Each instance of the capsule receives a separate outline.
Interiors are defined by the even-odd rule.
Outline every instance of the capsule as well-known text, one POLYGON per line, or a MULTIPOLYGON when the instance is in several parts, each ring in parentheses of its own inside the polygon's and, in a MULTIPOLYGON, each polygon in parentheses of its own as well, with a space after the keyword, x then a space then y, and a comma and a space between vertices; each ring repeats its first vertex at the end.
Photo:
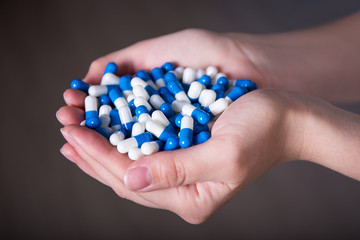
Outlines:
POLYGON ((110 116, 110 121, 109 126, 115 131, 121 128, 121 122, 119 114, 117 109, 112 109, 109 114, 110 116))
POLYGON ((165 126, 165 129, 176 134, 176 130, 173 127, 170 122, 164 114, 160 110, 156 110, 151 114, 152 119, 160 123, 164 126, 165 126))
POLYGON ((206 73, 203 69, 199 68, 198 70, 197 68, 196 75, 196 79, 198 79, 202 77, 202 76, 206 74, 206 73))
POLYGON ((145 132, 145 125, 143 123, 137 122, 133 125, 132 132, 132 136, 136 136, 140 134, 145 132))
POLYGON ((200 103, 202 107, 207 107, 214 102, 215 102, 216 96, 216 92, 214 90, 208 89, 204 89, 201 93, 199 97, 199 103, 200 103))
POLYGON ((141 150, 141 149, 137 147, 132 147, 134 148, 130 148, 128 152, 128 156, 130 159, 135 161, 144 156, 144 155, 141 150))
POLYGON ((210 106, 204 108, 204 112, 205 111, 209 114, 211 118, 213 118, 219 115, 228 107, 229 103, 226 99, 222 98, 220 98, 213 103, 209 105, 210 106))
POLYGON ((165 74, 165 81, 168 89, 170 93, 174 96, 176 100, 181 101, 189 102, 190 104, 190 101, 186 94, 184 90, 181 86, 177 78, 173 73, 169 72, 165 74))
POLYGON ((75 79, 71 82, 70 87, 73 89, 83 91, 83 92, 88 93, 88 90, 90 86, 91 85, 79 79, 75 79))
POLYGON ((109 124, 111 120, 110 117, 110 113, 112 109, 111 106, 107 105, 102 105, 99 109, 99 119, 100 117, 102 124, 101 122, 101 127, 108 131, 109 132, 107 128, 109 127, 109 124))
POLYGON ((122 127, 126 129, 127 131, 131 132, 134 123, 130 110, 128 106, 124 106, 120 108, 119 107, 118 111, 122 125, 122 127))
POLYGON ((148 142, 153 140, 153 138, 152 134, 148 132, 145 132, 136 136, 125 139, 124 140, 119 142, 117 146, 117 150, 121 153, 127 153, 130 149, 131 148, 135 147, 140 148, 143 143, 148 142))
POLYGON ((157 89, 157 87, 155 83, 153 82, 150 74, 144 70, 141 69, 137 71, 136 76, 137 77, 144 80, 151 86, 155 89, 157 89))
POLYGON ((127 106, 128 104, 128 103, 121 92, 119 88, 115 88, 110 91, 109 96, 111 100, 117 109, 119 109, 124 106, 127 106))
POLYGON ((214 84, 216 85, 213 85, 211 89, 215 91, 216 95, 216 99, 214 100, 218 100, 220 98, 225 98, 225 88, 224 86, 219 84, 214 84))
POLYGON ((132 76, 130 75, 125 75, 121 77, 120 76, 119 83, 119 87, 121 90, 125 98, 129 98, 127 97, 132 94, 132 88, 131 84, 132 76))
POLYGON ((94 129, 100 127, 101 123, 101 120, 98 115, 98 107, 97 109, 98 103, 96 97, 91 96, 87 96, 85 99, 85 125, 90 128, 94 129))
POLYGON ((147 99, 145 100, 149 100, 150 97, 146 90, 141 86, 139 85, 137 85, 133 87, 133 93, 135 97, 141 97, 147 99))
POLYGON ((181 148, 187 148, 191 146, 193 142, 193 132, 194 122, 193 118, 188 116, 184 116, 181 120, 181 124, 179 140, 179 144, 181 148))
POLYGON ((111 134, 110 138, 109 139, 110 143, 114 146, 117 146, 119 143, 120 142, 124 140, 127 136, 128 135, 125 129, 118 129, 118 130, 111 134))
POLYGON ((98 97, 105 94, 109 94, 109 92, 113 89, 117 89, 119 88, 118 85, 94 85, 89 87, 88 92, 90 96, 98 97))
POLYGON ((160 95, 156 94, 155 94, 150 97, 150 102, 151 104, 154 108, 163 112, 167 118, 174 116, 174 112, 172 108, 170 103, 165 102, 160 95))
POLYGON ((194 136, 193 140, 193 144, 196 145, 206 142, 211 137, 209 132, 207 131, 201 131, 201 132, 194 136))
POLYGON ((152 141, 143 143, 142 147, 141 145, 141 150, 144 155, 150 155, 152 154, 160 151, 163 150, 164 144, 164 142, 160 140, 155 140, 157 141, 152 141))
POLYGON ((131 81, 131 85, 134 89, 135 86, 139 86, 143 87, 145 91, 146 91, 149 96, 151 96, 155 94, 159 94, 159 92, 152 86, 147 82, 146 83, 143 79, 136 77, 134 77, 131 81))
POLYGON ((199 82, 205 86, 207 88, 209 88, 211 86, 212 82, 212 78, 209 76, 205 74, 206 75, 204 75, 197 80, 199 82))
POLYGON ((258 88, 257 84, 253 82, 250 80, 245 79, 243 80, 236 80, 235 82, 235 86, 238 87, 243 87, 247 89, 248 91, 249 92, 253 90, 259 89, 258 88))
POLYGON ((151 133, 159 139, 165 142, 169 139, 168 138, 172 137, 178 140, 178 137, 174 133, 170 131, 165 129, 165 126, 164 126, 160 123, 151 119, 149 119, 146 123, 146 130, 151 133))
POLYGON ((227 95, 225 98, 228 102, 230 104, 236 100, 240 97, 247 93, 249 91, 246 88, 242 87, 234 87, 227 95))
POLYGON ((161 67, 161 69, 165 72, 173 71, 175 69, 174 65, 170 62, 168 62, 164 63, 161 67))
POLYGON ((208 66, 206 69, 206 75, 207 75, 213 79, 218 73, 218 69, 214 66, 208 66))
POLYGON ((110 98, 107 94, 104 94, 98 97, 98 101, 100 105, 113 105, 113 104, 110 98))
POLYGON ((199 98, 201 93, 205 88, 205 86, 199 82, 197 81, 193 82, 192 82, 187 93, 188 96, 192 103, 193 102, 197 102, 199 98))
POLYGON ((194 118, 198 123, 202 124, 206 124, 210 121, 210 117, 208 113, 207 113, 202 110, 201 110, 190 104, 185 104, 182 108, 182 109, 181 113, 184 115, 190 116, 194 118))

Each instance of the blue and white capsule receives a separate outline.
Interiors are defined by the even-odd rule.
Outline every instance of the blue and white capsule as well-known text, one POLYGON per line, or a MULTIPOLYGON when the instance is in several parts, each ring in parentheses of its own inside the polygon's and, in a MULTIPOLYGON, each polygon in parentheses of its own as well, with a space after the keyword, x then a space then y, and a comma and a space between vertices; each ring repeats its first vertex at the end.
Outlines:
POLYGON ((163 70, 160 68, 154 68, 151 73, 155 81, 158 88, 158 91, 164 100, 169 103, 172 103, 175 99, 173 96, 169 91, 166 86, 166 83, 165 83, 163 70))
POLYGON ((210 117, 209 114, 200 109, 199 109, 192 105, 185 102, 175 101, 174 101, 172 105, 175 112, 180 112, 184 115, 190 116, 194 118, 198 123, 202 124, 206 124, 210 121, 210 117))
POLYGON ((145 123, 147 120, 151 118, 150 114, 152 111, 153 110, 149 103, 147 102, 145 98, 141 97, 136 97, 134 100, 134 104, 136 107, 135 112, 139 122, 141 123, 145 123))
POLYGON ((144 155, 150 155, 157 152, 162 151, 164 146, 164 142, 160 140, 155 140, 157 141, 152 141, 143 143, 141 147, 141 150, 144 155))
POLYGON ((144 80, 151 86, 155 89, 157 89, 157 87, 156 85, 153 81, 150 73, 146 72, 147 71, 140 69, 142 70, 137 71, 136 76, 137 77, 144 80))
POLYGON ((118 110, 118 111, 122 125, 122 128, 126 129, 130 134, 133 126, 135 122, 134 122, 132 117, 131 112, 128 106, 124 106, 119 109, 118 110))
POLYGON ((121 153, 127 153, 131 148, 135 147, 140 148, 143 143, 148 142, 153 140, 153 136, 152 134, 148 132, 145 132, 136 136, 125 139, 124 140, 119 142, 117 146, 117 150, 121 153))
POLYGON ((165 128, 165 130, 167 130, 174 133, 174 134, 178 133, 176 131, 168 119, 164 114, 164 113, 159 110, 155 110, 152 114, 151 116, 153 120, 158 122, 162 124, 165 128))
MULTIPOLYGON (((131 85, 134 89, 135 86, 140 86, 146 91, 149 96, 151 96, 155 94, 159 94, 159 92, 152 86, 147 82, 146 82, 140 78, 136 77, 134 77, 131 81, 131 85)), ((134 95, 136 96, 135 92, 134 95)))
POLYGON ((220 98, 211 104, 207 107, 204 108, 204 112, 205 110, 210 116, 210 118, 213 118, 219 115, 228 107, 229 103, 225 98, 220 98))
POLYGON ((110 116, 110 121, 109 126, 115 131, 121 128, 121 122, 119 114, 117 109, 112 109, 109 114, 110 116))
POLYGON ((202 131, 200 132, 194 136, 193 140, 193 144, 196 145, 203 143, 210 139, 211 135, 210 134, 208 131, 202 131))
POLYGON ((257 84, 251 81, 252 80, 245 79, 241 79, 243 80, 236 80, 235 82, 235 86, 238 87, 243 87, 247 89, 248 91, 248 92, 258 89, 258 88, 257 84))
POLYGON ((87 96, 85 99, 85 125, 90 128, 94 129, 100 127, 101 123, 101 120, 98 115, 98 102, 96 97, 91 96, 87 96))
POLYGON ((129 98, 127 97, 132 94, 132 88, 131 84, 132 76, 130 75, 123 75, 125 76, 121 76, 119 80, 119 87, 121 90, 125 98, 129 98))
POLYGON ((102 78, 101 81, 100 85, 118 85, 119 83, 119 77, 117 76, 116 75, 118 69, 117 65, 113 62, 109 62, 106 67, 102 78))
POLYGON ((109 92, 113 89, 117 89, 119 88, 118 85, 94 85, 89 87, 88 92, 90 96, 98 97, 105 94, 109 94, 109 92))
POLYGON ((109 139, 110 143, 114 146, 116 146, 122 141, 127 138, 127 131, 124 129, 118 129, 118 130, 111 134, 110 138, 109 139))
POLYGON ((214 90, 208 89, 203 89, 201 93, 198 100, 202 107, 207 107, 214 102, 215 102, 216 96, 216 92, 214 90))
POLYGON ((186 148, 190 147, 193 143, 193 132, 194 122, 193 118, 188 116, 184 116, 181 120, 181 124, 179 140, 179 144, 181 148, 186 148))
POLYGON ((156 94, 155 94, 150 97, 150 102, 151 104, 154 108, 163 112, 167 118, 172 118, 170 117, 174 116, 174 112, 172 108, 170 103, 165 102, 160 95, 156 94))
POLYGON ((164 126, 160 123, 154 120, 150 119, 146 122, 146 124, 145 126, 147 131, 151 133, 159 139, 165 142, 171 137, 178 140, 178 137, 174 133, 170 131, 165 129, 165 126, 164 126))
POLYGON ((164 78, 168 89, 170 93, 174 96, 176 100, 180 101, 184 101, 189 103, 191 102, 189 98, 187 96, 179 81, 173 72, 169 72, 165 74, 164 78))
POLYGON ((109 92, 109 96, 111 100, 117 109, 119 109, 124 106, 127 106, 128 104, 127 100, 125 98, 119 88, 114 88, 109 92))
POLYGON ((205 88, 205 86, 199 82, 197 81, 193 81, 195 82, 192 82, 188 90, 187 94, 191 102, 197 102, 199 98, 201 93, 205 88))
POLYGON ((246 88, 242 87, 234 87, 227 95, 225 98, 228 102, 230 104, 248 92, 248 90, 246 88))

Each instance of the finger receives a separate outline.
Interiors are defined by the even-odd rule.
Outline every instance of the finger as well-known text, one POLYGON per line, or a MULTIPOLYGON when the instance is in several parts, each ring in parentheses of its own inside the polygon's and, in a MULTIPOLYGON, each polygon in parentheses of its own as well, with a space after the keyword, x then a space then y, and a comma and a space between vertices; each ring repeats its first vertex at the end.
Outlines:
POLYGON ((63 146, 60 150, 61 153, 68 159, 77 165, 81 170, 87 174, 105 185, 109 186, 109 184, 102 179, 89 165, 86 161, 83 160, 76 151, 74 147, 73 147, 68 143, 67 143, 63 145, 63 146))
POLYGON ((65 126, 71 124, 75 124, 79 125, 84 119, 85 115, 84 110, 78 108, 67 106, 63 106, 56 112, 56 116, 59 122, 65 126))
POLYGON ((158 153, 138 160, 131 165, 127 171, 124 180, 126 186, 131 190, 136 191, 140 190, 145 191, 150 191, 184 185, 188 185, 193 183, 207 181, 213 181, 217 179, 221 170, 224 166, 219 155, 221 146, 216 139, 210 139, 205 143, 185 149, 158 153))
POLYGON ((106 169, 119 179, 122 180, 124 176, 126 170, 133 161, 129 159, 126 155, 119 153, 115 147, 110 144, 108 140, 93 130, 83 127, 76 125, 68 125, 61 130, 69 135, 72 141, 76 141, 76 144, 83 149, 86 149, 86 153, 92 158, 98 160, 105 169, 106 169))
POLYGON ((68 89, 64 92, 63 96, 65 101, 67 105, 80 108, 84 108, 84 103, 85 99, 88 94, 79 90, 69 89, 68 89))
MULTIPOLYGON (((91 130, 87 129, 83 127, 72 125, 68 125, 70 126, 64 127, 61 131, 64 137, 72 146, 79 156, 81 161, 86 163, 92 170, 95 176, 97 176, 111 187, 120 197, 128 199, 148 207, 161 208, 155 201, 151 201, 140 195, 128 190, 120 179, 103 166, 102 163, 108 160, 106 154, 102 155, 98 152, 97 155, 98 159, 95 159, 88 154, 89 150, 93 148, 96 148, 98 143, 103 141, 96 140, 96 138, 103 139, 103 137, 95 132, 91 130), (85 143, 88 145, 83 146, 80 139, 89 137, 90 141, 85 143), (79 130, 88 130, 83 132, 79 130)), ((114 164, 111 169, 118 169, 118 167, 114 164)), ((100 143, 100 147, 104 147, 104 145, 100 143)), ((117 159, 118 161, 122 159, 117 159)))

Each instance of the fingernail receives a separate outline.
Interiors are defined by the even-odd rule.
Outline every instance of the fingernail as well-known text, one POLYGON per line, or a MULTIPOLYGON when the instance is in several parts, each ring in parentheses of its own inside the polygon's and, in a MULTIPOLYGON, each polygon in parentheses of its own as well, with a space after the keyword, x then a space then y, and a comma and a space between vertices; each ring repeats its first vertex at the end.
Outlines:
POLYGON ((150 171, 145 167, 134 167, 136 168, 129 169, 127 173, 124 178, 124 182, 126 186, 129 190, 136 191, 138 191, 147 187, 151 185, 152 181, 152 177, 150 171))
POLYGON ((60 150, 60 152, 63 156, 69 160, 69 161, 74 162, 71 158, 69 154, 63 149, 63 146, 60 150))

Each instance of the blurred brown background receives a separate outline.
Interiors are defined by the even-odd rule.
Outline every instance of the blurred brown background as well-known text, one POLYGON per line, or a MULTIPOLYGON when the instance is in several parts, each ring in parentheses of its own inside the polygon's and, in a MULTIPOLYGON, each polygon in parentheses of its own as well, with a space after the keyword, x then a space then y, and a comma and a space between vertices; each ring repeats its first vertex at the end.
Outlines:
MULTIPOLYGON (((360 0, 236 1, 85 1, 3 1, 0 5, 0 21, 1 31, 0 46, 1 90, 2 110, 0 123, 2 127, 0 157, 0 238, 8 239, 185 239, 360 239, 360 183, 325 168, 305 162, 285 164, 270 171, 251 184, 205 223, 200 225, 190 225, 170 212, 147 208, 119 198, 109 189, 86 175, 58 152, 64 141, 59 131, 60 126, 55 117, 56 110, 64 104, 62 94, 73 78, 80 78, 84 76, 92 60, 105 54, 146 38, 153 37, 191 27, 197 27, 220 32, 237 31, 256 33, 269 33, 297 29, 316 25, 348 15, 360 9, 360 0)), ((348 110, 360 113, 360 102, 339 105, 348 110)))

